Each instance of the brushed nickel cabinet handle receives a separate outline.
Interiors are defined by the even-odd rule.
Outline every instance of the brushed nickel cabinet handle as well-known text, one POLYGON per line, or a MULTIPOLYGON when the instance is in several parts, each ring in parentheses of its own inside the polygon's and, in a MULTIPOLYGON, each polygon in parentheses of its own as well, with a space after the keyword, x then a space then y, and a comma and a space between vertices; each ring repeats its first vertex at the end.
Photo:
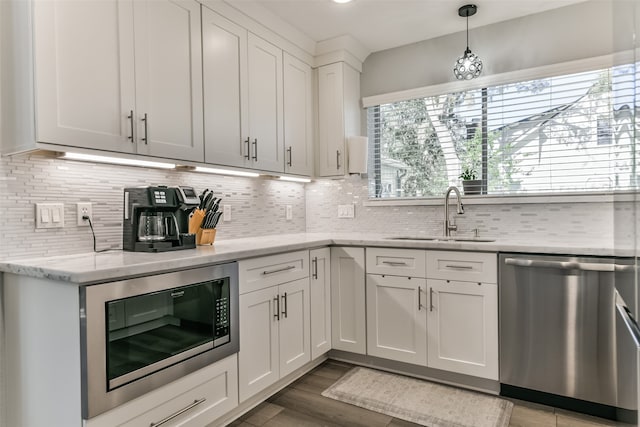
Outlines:
POLYGON ((145 145, 148 144, 148 115, 149 114, 145 113, 143 118, 141 119, 144 123, 144 138, 142 138, 142 141, 144 141, 145 145))
POLYGON ((288 157, 288 161, 287 163, 290 168, 292 165, 292 148, 291 146, 287 148, 288 157))
POLYGON ((286 291, 282 297, 283 301, 283 306, 282 315, 286 318, 288 317, 287 298, 287 294, 286 291))
POLYGON ((247 139, 243 142, 246 143, 246 153, 247 153, 244 157, 248 160, 251 158, 250 153, 250 139, 248 136, 247 139))
POLYGON ((126 117, 130 120, 130 136, 127 137, 127 139, 131 140, 132 144, 134 141, 134 117, 133 110, 130 110, 130 114, 126 117))
POLYGON ((341 166, 340 163, 340 156, 341 154, 339 150, 337 150, 336 153, 336 158, 337 170, 339 170, 341 166))
POLYGON ((290 265, 285 267, 273 270, 267 270, 263 271, 262 275, 268 275, 280 272, 291 270, 296 268, 297 267, 293 266, 290 265))
POLYGON ((387 265, 394 266, 407 266, 407 264, 406 262, 388 261, 382 261, 382 263, 387 265))
POLYGON ((186 407, 172 414, 158 422, 154 422, 150 423, 150 427, 157 427, 167 423, 168 422, 188 411, 206 401, 206 398, 202 398, 195 401, 186 407))
POLYGON ((474 268, 472 266, 456 265, 445 265, 446 268, 448 268, 460 270, 470 270, 474 268))
POLYGON ((429 310, 430 312, 433 311, 433 288, 430 288, 430 300, 429 304, 430 308, 429 310))
POLYGON ((273 298, 274 302, 274 317, 278 322, 280 319, 280 300, 278 295, 277 295, 273 298))
POLYGON ((420 311, 422 307, 421 300, 421 288, 419 285, 417 289, 418 291, 418 311, 420 311))
POLYGON ((257 142, 257 138, 255 138, 253 142, 254 150, 253 160, 257 162, 258 160, 258 155, 257 142))
POLYGON ((312 263, 313 269, 312 278, 316 280, 318 279, 318 259, 319 258, 315 257, 312 259, 312 263))

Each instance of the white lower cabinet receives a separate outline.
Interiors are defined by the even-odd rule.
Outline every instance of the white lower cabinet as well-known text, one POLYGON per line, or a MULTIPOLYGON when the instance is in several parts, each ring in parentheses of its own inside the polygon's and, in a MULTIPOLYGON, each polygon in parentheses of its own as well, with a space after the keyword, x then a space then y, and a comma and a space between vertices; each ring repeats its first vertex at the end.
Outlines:
POLYGON ((331 247, 331 274, 332 348, 355 353, 366 354, 365 271, 365 248, 343 247, 331 247))
POLYGON ((498 380, 498 300, 496 284, 477 282, 468 282, 428 279, 427 284, 429 289, 428 330, 428 367, 495 380, 498 380))
POLYGON ((170 384, 155 390, 105 413, 84 421, 84 427, 125 427, 160 425, 163 421, 172 426, 204 426, 214 421, 238 405, 238 386, 237 377, 238 371, 237 356, 233 355, 184 377, 170 384))
POLYGON ((367 322, 367 351, 369 355, 492 380, 498 380, 498 319, 497 260, 495 253, 451 251, 430 251, 386 248, 367 248, 366 306, 367 322))
POLYGON ((313 360, 331 350, 331 284, 330 279, 331 275, 330 248, 322 248, 309 251, 311 268, 310 277, 310 295, 311 305, 310 309, 311 321, 311 358, 313 360))
POLYGON ((366 287, 367 293, 367 350, 369 355, 415 364, 427 365, 427 316, 426 307, 423 303, 426 292, 426 279, 395 276, 387 276, 368 274, 366 287))
POLYGON ((240 328, 239 377, 239 397, 241 402, 254 395, 305 364, 311 360, 310 341, 310 319, 309 278, 305 277, 294 281, 242 294, 239 300, 240 328))

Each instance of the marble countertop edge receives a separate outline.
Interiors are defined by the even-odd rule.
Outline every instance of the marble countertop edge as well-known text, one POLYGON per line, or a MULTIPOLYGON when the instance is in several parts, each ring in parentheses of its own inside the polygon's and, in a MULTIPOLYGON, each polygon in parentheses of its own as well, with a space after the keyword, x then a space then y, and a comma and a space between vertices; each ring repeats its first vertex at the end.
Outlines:
POLYGON ((466 241, 394 240, 393 237, 371 233, 298 233, 300 234, 275 235, 224 240, 217 241, 213 246, 200 246, 194 249, 157 253, 126 252, 118 250, 100 253, 83 253, 71 255, 0 261, 0 272, 86 285, 120 280, 127 278, 163 273, 207 265, 318 247, 331 246, 363 246, 416 249, 535 253, 566 255, 611 256, 627 257, 636 256, 636 251, 630 248, 616 248, 597 242, 585 242, 570 244, 497 239, 492 242, 466 241))

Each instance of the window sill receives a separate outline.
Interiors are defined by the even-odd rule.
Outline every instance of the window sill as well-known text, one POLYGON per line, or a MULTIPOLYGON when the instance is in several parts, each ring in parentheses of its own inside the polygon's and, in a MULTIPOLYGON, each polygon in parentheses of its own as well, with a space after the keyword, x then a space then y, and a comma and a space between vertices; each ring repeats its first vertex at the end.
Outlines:
MULTIPOLYGON (((469 205, 494 205, 517 204, 540 204, 563 203, 601 203, 624 202, 632 202, 640 199, 640 193, 633 191, 614 192, 581 194, 546 194, 524 195, 488 195, 468 196, 462 195, 463 203, 469 205)), ((406 199, 396 198, 378 199, 370 198, 362 203, 366 207, 383 206, 430 206, 443 205, 444 194, 442 197, 406 199)))

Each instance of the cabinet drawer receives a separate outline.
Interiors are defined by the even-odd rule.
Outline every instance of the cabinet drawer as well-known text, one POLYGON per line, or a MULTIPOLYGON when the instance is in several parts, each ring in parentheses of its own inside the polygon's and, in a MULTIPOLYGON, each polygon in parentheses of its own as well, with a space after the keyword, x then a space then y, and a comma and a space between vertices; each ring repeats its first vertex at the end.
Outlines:
POLYGON ((299 251, 239 261, 239 283, 240 295, 249 292, 307 277, 309 273, 309 258, 308 251, 299 251))
POLYGON ((209 424, 234 408, 238 405, 237 354, 229 357, 127 403, 105 413, 99 415, 84 422, 84 427, 128 427, 153 425, 173 415, 178 414, 165 425, 178 426, 201 426, 209 424))
POLYGON ((497 283, 497 253, 469 252, 443 251, 427 251, 426 255, 427 273, 427 278, 450 280, 479 282, 492 283, 497 283))
POLYGON ((426 268, 426 251, 422 250, 404 249, 372 248, 366 248, 366 272, 372 274, 380 274, 400 276, 419 277, 425 278, 426 268))

